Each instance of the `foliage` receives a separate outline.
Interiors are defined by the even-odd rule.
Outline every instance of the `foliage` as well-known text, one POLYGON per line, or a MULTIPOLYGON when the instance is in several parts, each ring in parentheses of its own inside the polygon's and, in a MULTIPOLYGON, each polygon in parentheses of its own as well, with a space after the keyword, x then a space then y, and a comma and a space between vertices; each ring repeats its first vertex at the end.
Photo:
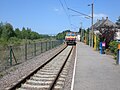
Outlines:
POLYGON ((61 40, 65 39, 66 32, 72 32, 70 30, 66 30, 61 33, 59 33, 56 35, 56 39, 61 40))
POLYGON ((4 23, 1 27, 1 37, 5 39, 7 42, 10 37, 14 37, 15 35, 15 31, 14 33, 13 26, 11 24, 7 23, 4 25, 4 23))
POLYGON ((107 26, 105 26, 104 30, 101 29, 99 30, 101 34, 99 35, 100 41, 101 42, 105 41, 106 45, 106 49, 107 48, 109 47, 109 43, 114 40, 114 38, 116 30, 111 30, 113 29, 107 26))
POLYGON ((100 40, 97 34, 96 36, 96 47, 98 51, 99 49, 99 44, 100 40))
POLYGON ((1 21, 0 26, 0 45, 4 45, 2 46, 6 45, 11 44, 20 44, 22 40, 23 42, 23 39, 27 39, 32 40, 41 39, 45 38, 43 39, 48 39, 51 37, 48 35, 43 35, 33 31, 29 28, 26 29, 24 26, 21 31, 19 28, 17 28, 14 30, 12 25, 9 23, 2 23, 1 21))
POLYGON ((88 34, 88 31, 84 30, 86 29, 81 29, 80 27, 79 31, 80 35, 80 39, 83 43, 86 37, 87 40, 86 34, 88 34))
POLYGON ((22 35, 20 30, 18 29, 20 28, 16 28, 15 31, 16 37, 21 39, 22 35))
POLYGON ((17 37, 11 37, 10 39, 9 37, 8 44, 13 45, 20 45, 22 41, 22 39, 18 39, 17 37))
POLYGON ((89 27, 86 32, 86 44, 89 45, 89 27))
POLYGON ((118 48, 117 50, 118 46, 119 43, 115 41, 111 41, 109 44, 109 49, 111 52, 112 53, 116 56, 117 54, 117 52, 118 48))
POLYGON ((3 23, 1 21, 0 26, 0 38, 3 30, 3 23))
POLYGON ((0 47, 2 45, 3 46, 7 46, 8 44, 9 43, 2 38, 0 38, 0 47))

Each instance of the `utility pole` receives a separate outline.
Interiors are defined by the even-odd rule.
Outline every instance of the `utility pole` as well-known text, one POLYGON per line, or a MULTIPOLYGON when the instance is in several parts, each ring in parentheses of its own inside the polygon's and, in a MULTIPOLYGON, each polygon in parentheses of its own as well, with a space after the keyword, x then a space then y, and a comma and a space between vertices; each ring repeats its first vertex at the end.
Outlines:
POLYGON ((93 14, 94 10, 93 12, 93 6, 94 4, 92 2, 91 6, 92 4, 92 15, 91 20, 92 18, 91 22, 92 26, 91 29, 92 27, 91 37, 92 41, 91 42, 92 48, 94 45, 94 40, 93 42, 94 38, 94 34, 93 25, 93 14))
POLYGON ((91 14, 91 32, 89 34, 89 45, 93 47, 94 45, 94 40, 93 42, 94 38, 94 34, 93 25, 93 21, 94 15, 93 17, 94 13, 94 9, 93 11, 94 7, 94 0, 93 0, 92 4, 87 5, 90 6, 91 6, 92 11, 91 14))
POLYGON ((82 29, 82 22, 80 22, 81 26, 80 28, 81 30, 81 37, 80 35, 81 39, 81 43, 82 41, 83 34, 82 29))
POLYGON ((87 18, 91 18, 91 30, 89 34, 89 45, 93 47, 94 45, 94 41, 93 43, 94 38, 94 34, 93 25, 93 21, 94 15, 93 17, 94 13, 94 0, 93 0, 92 4, 87 5, 92 7, 92 13, 91 14, 93 15, 90 16, 86 14, 80 12, 72 9, 70 8, 67 9, 70 10, 80 14, 87 17, 87 18))

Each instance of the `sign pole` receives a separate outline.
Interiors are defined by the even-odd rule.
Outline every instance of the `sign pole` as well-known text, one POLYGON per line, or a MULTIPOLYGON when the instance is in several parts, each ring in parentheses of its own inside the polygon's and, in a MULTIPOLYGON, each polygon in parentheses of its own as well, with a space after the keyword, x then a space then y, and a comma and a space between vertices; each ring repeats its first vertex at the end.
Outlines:
POLYGON ((120 62, 120 44, 118 44, 118 48, 117 59, 116 64, 118 64, 119 66, 120 62))

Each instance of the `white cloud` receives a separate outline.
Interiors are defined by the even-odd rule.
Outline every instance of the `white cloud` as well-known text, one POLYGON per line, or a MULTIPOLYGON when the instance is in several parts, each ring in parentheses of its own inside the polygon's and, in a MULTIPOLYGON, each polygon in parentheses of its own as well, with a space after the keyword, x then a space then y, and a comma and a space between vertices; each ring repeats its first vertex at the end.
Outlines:
POLYGON ((58 12, 60 10, 57 8, 52 9, 56 12, 58 12))
POLYGON ((101 14, 94 14, 94 18, 99 18, 106 17, 104 18, 108 17, 108 15, 100 13, 101 14))

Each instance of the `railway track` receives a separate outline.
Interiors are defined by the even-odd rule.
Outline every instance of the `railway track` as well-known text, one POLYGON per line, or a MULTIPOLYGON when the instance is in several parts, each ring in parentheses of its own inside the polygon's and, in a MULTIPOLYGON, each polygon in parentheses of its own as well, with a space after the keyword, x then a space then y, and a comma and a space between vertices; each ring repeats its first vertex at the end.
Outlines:
POLYGON ((43 65, 38 68, 33 72, 31 72, 31 74, 26 77, 25 77, 22 79, 16 84, 7 90, 62 90, 64 86, 65 78, 67 74, 69 64, 70 64, 69 62, 72 50, 73 50, 73 47, 71 46, 67 46, 66 48, 57 54, 49 60, 43 64, 43 65))

